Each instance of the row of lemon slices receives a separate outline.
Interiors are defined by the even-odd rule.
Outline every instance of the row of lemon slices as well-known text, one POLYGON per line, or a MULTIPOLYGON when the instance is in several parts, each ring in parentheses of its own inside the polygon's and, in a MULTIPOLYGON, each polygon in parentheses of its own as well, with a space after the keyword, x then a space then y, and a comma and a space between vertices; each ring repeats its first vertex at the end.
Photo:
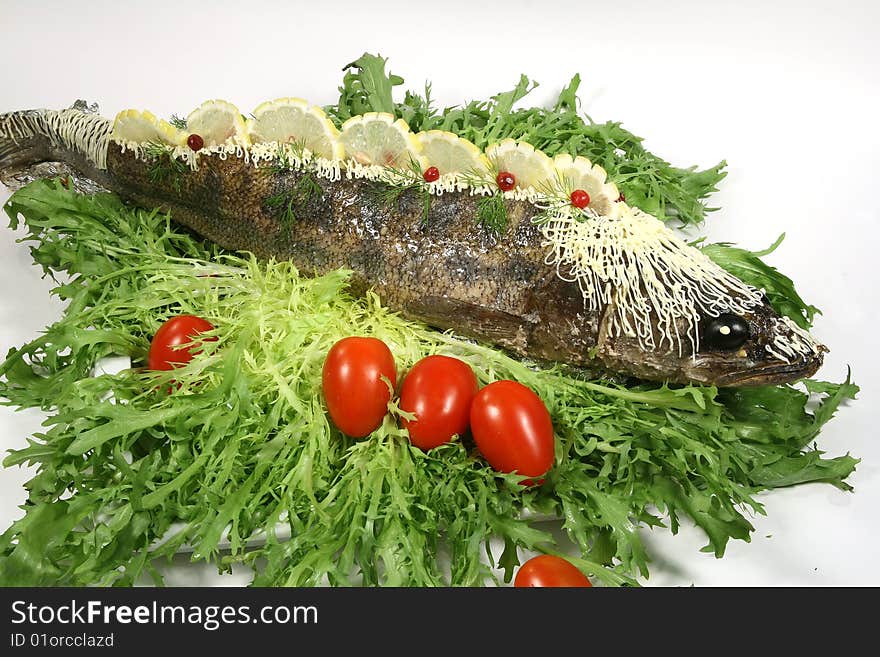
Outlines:
POLYGON ((606 172, 586 158, 561 154, 552 159, 526 142, 505 139, 488 147, 484 153, 471 142, 450 132, 431 130, 414 134, 403 120, 386 113, 369 113, 349 118, 338 131, 321 108, 296 98, 283 98, 258 105, 250 119, 245 119, 233 104, 220 100, 206 101, 186 118, 187 132, 182 131, 147 111, 127 110, 116 116, 112 138, 119 142, 157 142, 184 147, 190 135, 199 135, 205 147, 247 147, 253 144, 271 142, 300 144, 316 156, 333 161, 352 159, 363 165, 376 165, 406 169, 415 161, 424 170, 435 166, 439 175, 460 174, 491 180, 490 172, 509 171, 515 178, 517 187, 543 190, 561 188, 566 195, 575 190, 584 190, 589 196, 589 207, 602 216, 614 213, 619 194, 615 185, 607 180, 606 172))

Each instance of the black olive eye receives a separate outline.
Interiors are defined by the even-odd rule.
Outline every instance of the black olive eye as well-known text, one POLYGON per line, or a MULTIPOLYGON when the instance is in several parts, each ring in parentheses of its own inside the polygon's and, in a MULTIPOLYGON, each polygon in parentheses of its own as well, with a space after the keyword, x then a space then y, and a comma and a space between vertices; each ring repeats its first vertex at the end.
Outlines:
POLYGON ((731 350, 739 348, 748 340, 750 333, 749 323, 741 317, 733 314, 723 314, 718 317, 707 320, 704 325, 702 341, 707 347, 722 350, 731 350))

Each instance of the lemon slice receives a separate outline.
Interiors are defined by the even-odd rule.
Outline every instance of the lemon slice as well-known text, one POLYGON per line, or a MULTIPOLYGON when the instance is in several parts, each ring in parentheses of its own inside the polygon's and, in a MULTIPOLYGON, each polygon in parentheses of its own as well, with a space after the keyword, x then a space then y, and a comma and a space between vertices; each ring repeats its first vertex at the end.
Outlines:
POLYGON ((164 120, 160 120, 149 111, 141 111, 130 109, 121 112, 115 117, 111 138, 118 142, 132 142, 143 143, 156 142, 176 146, 182 146, 186 141, 187 135, 164 120))
POLYGON ((552 160, 545 154, 526 142, 509 139, 505 139, 500 142, 493 144, 486 149, 486 155, 499 172, 508 172, 514 175, 517 187, 523 188, 530 187, 537 189, 549 184, 553 177, 554 173, 552 160))
POLYGON ((187 116, 187 128, 191 134, 197 134, 202 137, 205 147, 238 145, 247 146, 249 142, 245 123, 238 108, 232 104, 222 100, 210 100, 205 102, 187 116))
POLYGON ((344 158, 344 149, 339 140, 339 132, 320 107, 310 105, 300 98, 280 98, 275 100, 262 103, 253 111, 253 117, 248 123, 248 131, 252 143, 271 142, 288 143, 292 142, 301 144, 313 154, 329 160, 338 160, 344 158))
POLYGON ((432 166, 436 167, 441 175, 452 173, 472 173, 479 176, 483 176, 489 172, 489 161, 475 144, 450 132, 438 130, 430 130, 416 135, 422 146, 422 153, 428 167, 432 166))
POLYGON ((421 156, 422 146, 405 121, 401 119, 395 120, 391 114, 370 112, 348 119, 342 126, 340 139, 344 147, 346 156, 361 164, 386 166, 404 169, 408 169, 413 161, 423 167, 424 162, 421 156))
POLYGON ((619 192, 615 184, 607 181, 607 174, 601 166, 592 164, 590 160, 581 156, 573 157, 568 154, 558 154, 553 161, 556 171, 557 178, 569 194, 576 189, 582 189, 588 193, 590 200, 588 207, 601 216, 616 216, 619 212, 618 202, 619 192))

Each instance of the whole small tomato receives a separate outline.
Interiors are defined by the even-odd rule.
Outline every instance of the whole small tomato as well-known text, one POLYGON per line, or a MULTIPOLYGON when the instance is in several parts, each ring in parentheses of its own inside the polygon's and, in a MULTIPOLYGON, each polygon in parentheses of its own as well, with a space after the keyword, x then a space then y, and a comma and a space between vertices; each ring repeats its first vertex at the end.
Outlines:
POLYGON ((362 438, 373 432, 382 424, 391 395, 388 384, 383 380, 383 375, 394 387, 397 375, 394 359, 387 345, 379 339, 368 337, 348 337, 337 342, 329 351, 323 367, 322 386, 329 413, 334 424, 344 433, 354 438, 362 438))
MULTIPOLYGON (((481 454, 495 470, 507 473, 514 472, 531 477, 539 477, 547 472, 553 464, 554 456, 553 426, 549 413, 540 398, 526 386, 514 381, 502 380, 490 384, 479 391, 472 403, 470 417, 472 435, 481 454)), ((534 483, 525 480, 525 484, 534 483)))
POLYGON ((520 567, 514 580, 514 587, 592 587, 591 582, 578 568, 568 561, 562 558, 550 555, 540 555, 528 560, 520 567))
POLYGON ((470 366, 458 359, 440 355, 433 355, 418 361, 406 376, 402 385, 399 406, 401 410, 414 414, 417 419, 413 421, 403 418, 401 423, 408 431, 412 443, 426 451, 447 442, 455 435, 462 436, 468 429, 471 403, 478 390, 478 382, 470 366))
MULTIPOLYGON (((197 339, 200 334, 214 329, 213 325, 208 321, 194 315, 183 314, 173 317, 166 321, 155 334, 151 342, 148 357, 148 367, 152 370, 170 370, 190 362, 195 354, 199 352, 197 339), (181 345, 192 343, 191 347, 181 348, 181 345)), ((207 337, 202 341, 215 341, 217 337, 207 337)))

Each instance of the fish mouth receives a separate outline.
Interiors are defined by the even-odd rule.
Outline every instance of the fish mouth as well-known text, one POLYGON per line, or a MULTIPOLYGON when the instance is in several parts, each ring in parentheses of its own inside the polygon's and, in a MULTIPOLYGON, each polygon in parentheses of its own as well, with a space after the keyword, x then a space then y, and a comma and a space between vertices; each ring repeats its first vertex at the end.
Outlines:
POLYGON ((774 361, 762 366, 753 366, 721 374, 715 378, 715 384, 720 387, 746 387, 766 385, 776 385, 790 383, 812 376, 821 367, 823 360, 823 353, 828 349, 822 348, 812 355, 791 362, 779 361, 774 361))

